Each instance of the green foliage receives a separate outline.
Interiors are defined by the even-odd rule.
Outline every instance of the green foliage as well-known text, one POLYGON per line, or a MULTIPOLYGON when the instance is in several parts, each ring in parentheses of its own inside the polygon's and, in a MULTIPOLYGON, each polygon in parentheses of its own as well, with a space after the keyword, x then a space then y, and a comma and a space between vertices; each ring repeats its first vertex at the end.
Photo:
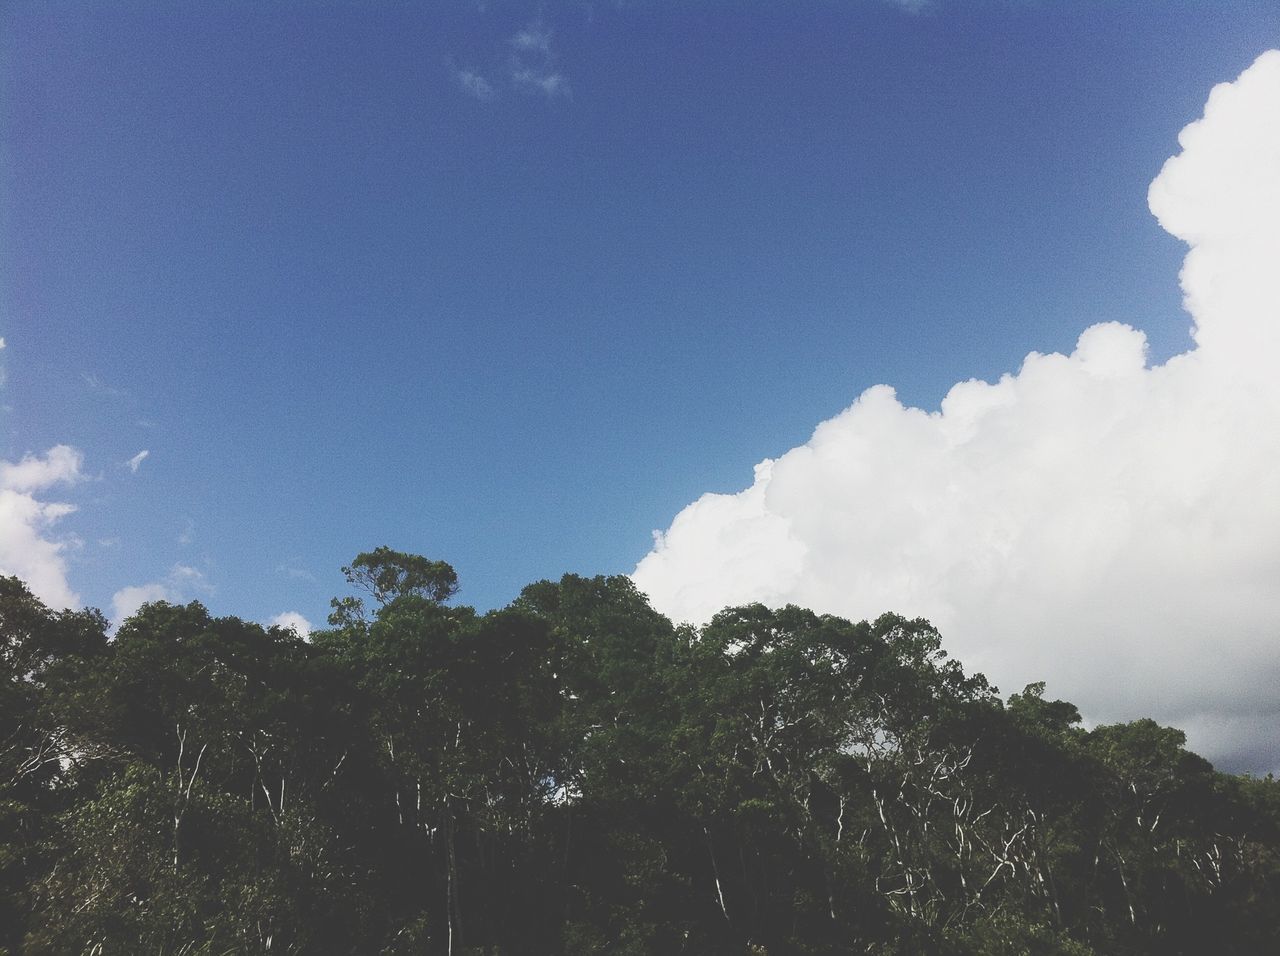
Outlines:
POLYGON ((331 626, 305 643, 289 631, 211 615, 200 605, 147 604, 109 640, 98 612, 50 612, 15 578, 0 581, 0 952, 128 954, 351 953, 462 954, 972 954, 976 956, 1274 952, 1280 949, 1280 787, 1274 780, 1226 776, 1186 749, 1182 733, 1147 720, 1083 730, 1077 708, 1033 684, 1003 703, 983 679, 946 657, 929 622, 890 615, 859 624, 797 608, 731 607, 702 629, 672 626, 624 577, 566 578, 529 585, 511 607, 482 615, 447 603, 458 587, 448 564, 381 548, 358 556, 344 573, 375 602, 370 614, 358 597, 335 598, 331 626))
POLYGON ((458 585, 456 571, 446 563, 396 551, 382 545, 371 552, 363 552, 354 559, 351 566, 341 569, 350 584, 365 588, 379 604, 385 604, 396 597, 415 594, 433 602, 444 602, 456 593, 458 585))
POLYGON ((974 956, 1097 956, 1096 951, 1082 942, 1072 939, 1048 924, 1032 922, 1025 918, 998 911, 978 919, 961 934, 954 944, 961 950, 974 956))

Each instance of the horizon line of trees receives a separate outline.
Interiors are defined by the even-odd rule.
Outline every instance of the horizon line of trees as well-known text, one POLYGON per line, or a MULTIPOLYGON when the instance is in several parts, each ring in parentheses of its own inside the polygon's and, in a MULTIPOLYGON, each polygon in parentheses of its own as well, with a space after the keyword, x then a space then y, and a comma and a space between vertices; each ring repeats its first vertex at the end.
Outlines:
POLYGON ((16 577, 0 578, 0 954, 127 954, 666 954, 754 956, 797 954, 1258 954, 1280 952, 1280 782, 1221 773, 1186 747, 1182 732, 1147 719, 1084 730, 1074 704, 1045 698, 1041 683, 1003 700, 980 674, 966 674, 929 623, 889 614, 859 623, 795 608, 729 607, 704 627, 678 626, 653 610, 628 578, 570 576, 529 585, 509 607, 482 614, 451 603, 458 581, 449 564, 380 547, 342 569, 356 593, 334 599, 328 627, 305 641, 292 631, 162 602, 145 605, 112 636, 99 610, 50 611, 16 577))

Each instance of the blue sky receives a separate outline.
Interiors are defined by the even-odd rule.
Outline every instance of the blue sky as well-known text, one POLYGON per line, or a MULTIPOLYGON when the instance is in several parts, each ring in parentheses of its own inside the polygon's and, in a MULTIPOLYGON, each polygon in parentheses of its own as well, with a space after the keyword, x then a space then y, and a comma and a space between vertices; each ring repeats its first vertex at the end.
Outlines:
POLYGON ((1069 351, 1086 325, 1117 319, 1146 330, 1156 362, 1191 344, 1175 278, 1186 248, 1146 211, 1147 187, 1216 83, 1232 79, 1280 37, 1280 8, 1271 2, 1163 3, 876 2, 632 3, 42 3, 18 1, 0 9, 3 96, 0 213, 1 458, 14 462, 64 443, 82 452, 84 480, 46 495, 78 508, 42 533, 61 544, 68 582, 83 603, 109 609, 119 589, 157 581, 220 612, 262 619, 289 609, 321 622, 349 557, 381 543, 451 561, 459 570, 465 604, 503 605, 527 582, 565 572, 629 573, 677 512, 704 492, 741 490, 756 462, 797 445, 873 383, 892 382, 904 402, 934 409, 953 382, 1014 370, 1029 351, 1069 351))

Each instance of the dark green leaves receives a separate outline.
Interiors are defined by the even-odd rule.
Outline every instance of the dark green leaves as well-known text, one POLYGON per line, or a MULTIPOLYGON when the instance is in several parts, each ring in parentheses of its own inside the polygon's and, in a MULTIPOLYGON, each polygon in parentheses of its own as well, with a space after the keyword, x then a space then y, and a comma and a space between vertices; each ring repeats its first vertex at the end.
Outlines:
POLYGON ((859 624, 797 608, 730 607, 703 628, 677 627, 653 610, 627 577, 569 577, 529 585, 510 608, 483 614, 447 603, 458 583, 449 565, 379 547, 343 570, 375 603, 335 598, 332 627, 305 643, 288 631, 210 614, 202 605, 147 604, 109 642, 97 612, 50 612, 15 580, 0 578, 0 953, 152 953, 709 954, 1257 953, 1275 951, 1280 930, 1280 789, 1274 781, 1227 777, 1187 750, 1181 732, 1144 720, 1083 730, 1077 709, 1035 683, 1003 704, 980 675, 967 675, 928 622, 891 615, 859 624))

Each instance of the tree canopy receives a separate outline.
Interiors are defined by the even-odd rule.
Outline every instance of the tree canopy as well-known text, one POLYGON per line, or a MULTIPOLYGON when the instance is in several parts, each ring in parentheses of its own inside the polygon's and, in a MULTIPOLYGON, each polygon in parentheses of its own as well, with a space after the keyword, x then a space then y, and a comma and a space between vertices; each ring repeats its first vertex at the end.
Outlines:
POLYGON ((729 607, 703 628, 673 625, 625 577, 567 577, 530 584, 510 607, 483 614, 452 604, 458 577, 447 563, 381 548, 358 555, 343 573, 375 606, 351 594, 335 598, 331 626, 305 641, 289 630, 211 614, 201 605, 146 604, 112 636, 98 611, 49 611, 15 578, 0 579, 0 953, 582 954, 1252 954, 1280 950, 1280 788, 1274 780, 1225 775, 1186 748, 1182 732, 1145 720, 1084 730, 1077 709, 1034 684, 1007 698, 943 653, 940 634, 926 621, 892 615, 857 623, 797 608, 729 607))

